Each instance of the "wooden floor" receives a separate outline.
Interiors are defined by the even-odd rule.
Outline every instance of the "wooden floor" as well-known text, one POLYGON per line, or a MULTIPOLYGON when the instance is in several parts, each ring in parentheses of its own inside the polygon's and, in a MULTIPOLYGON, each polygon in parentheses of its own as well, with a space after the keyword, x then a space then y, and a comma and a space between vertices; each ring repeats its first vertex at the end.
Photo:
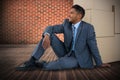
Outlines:
MULTIPOLYGON (((113 66, 109 68, 102 68, 88 69, 79 69, 81 68, 68 70, 54 71, 44 71, 39 69, 32 71, 16 71, 15 68, 16 67, 23 62, 27 60, 28 60, 34 49, 35 45, 24 45, 10 46, 8 45, 7 47, 2 45, 1 47, 0 45, 0 80, 120 80, 120 61, 109 63, 113 66)), ((57 59, 57 58, 54 54, 54 53, 50 47, 45 53, 45 55, 41 58, 48 61, 51 61, 57 59)))

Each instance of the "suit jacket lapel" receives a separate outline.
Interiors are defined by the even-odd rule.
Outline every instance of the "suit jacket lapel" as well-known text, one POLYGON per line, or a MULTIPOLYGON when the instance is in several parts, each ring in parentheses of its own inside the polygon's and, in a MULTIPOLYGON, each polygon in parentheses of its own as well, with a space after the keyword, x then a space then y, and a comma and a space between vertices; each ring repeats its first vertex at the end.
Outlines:
POLYGON ((68 46, 66 47, 70 47, 72 39, 72 23, 68 22, 70 23, 67 23, 65 27, 65 31, 64 34, 65 34, 64 36, 65 40, 64 38, 65 44, 68 46))
POLYGON ((83 22, 81 20, 81 24, 80 22, 77 32, 76 38, 75 42, 76 42, 78 38, 81 33, 83 26, 83 22))
POLYGON ((69 42, 67 43, 71 43, 72 39, 72 34, 73 36, 72 29, 72 24, 69 25, 69 29, 68 34, 69 32, 68 37, 69 35, 68 40, 69 42))

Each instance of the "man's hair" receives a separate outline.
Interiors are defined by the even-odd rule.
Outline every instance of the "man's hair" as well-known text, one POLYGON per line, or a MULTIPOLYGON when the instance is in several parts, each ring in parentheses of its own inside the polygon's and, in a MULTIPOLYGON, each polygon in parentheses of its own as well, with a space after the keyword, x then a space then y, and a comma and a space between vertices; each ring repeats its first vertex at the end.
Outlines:
POLYGON ((82 14, 82 19, 85 15, 85 11, 84 8, 79 5, 75 4, 77 5, 74 5, 70 8, 74 8, 78 13, 82 14))

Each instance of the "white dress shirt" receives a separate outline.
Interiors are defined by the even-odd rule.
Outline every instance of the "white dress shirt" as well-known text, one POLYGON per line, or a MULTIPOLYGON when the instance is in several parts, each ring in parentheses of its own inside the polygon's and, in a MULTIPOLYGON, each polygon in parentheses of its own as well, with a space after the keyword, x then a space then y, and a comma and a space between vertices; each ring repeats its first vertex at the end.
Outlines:
POLYGON ((72 42, 73 40, 72 45, 72 49, 74 52, 75 48, 74 50, 75 44, 75 43, 77 32, 79 26, 81 22, 81 21, 77 22, 76 24, 72 24, 73 37, 73 38, 72 42), (75 30, 74 31, 74 29, 75 29, 75 30))

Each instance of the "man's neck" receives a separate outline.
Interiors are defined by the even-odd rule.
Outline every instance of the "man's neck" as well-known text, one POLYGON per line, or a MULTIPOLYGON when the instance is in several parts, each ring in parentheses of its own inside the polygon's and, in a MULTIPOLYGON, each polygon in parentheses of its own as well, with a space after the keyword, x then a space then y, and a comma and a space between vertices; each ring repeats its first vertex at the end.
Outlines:
POLYGON ((81 21, 82 20, 78 20, 74 22, 71 24, 75 24, 81 21))
POLYGON ((76 26, 76 30, 78 28, 81 22, 80 20, 79 22, 77 22, 76 24, 72 24, 74 25, 75 28, 76 26))

